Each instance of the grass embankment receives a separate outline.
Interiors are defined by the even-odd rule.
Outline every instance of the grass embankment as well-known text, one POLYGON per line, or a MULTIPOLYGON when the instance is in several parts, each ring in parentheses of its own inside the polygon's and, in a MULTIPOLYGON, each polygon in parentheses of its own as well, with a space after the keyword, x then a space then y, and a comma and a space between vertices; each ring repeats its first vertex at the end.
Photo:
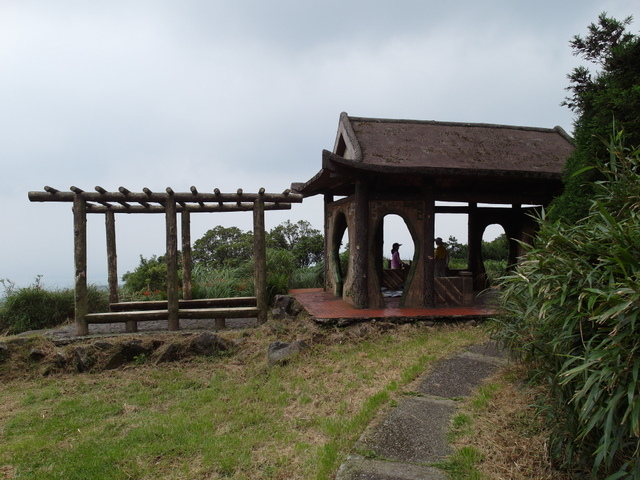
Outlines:
POLYGON ((41 479, 238 479, 330 479, 370 420, 409 384, 439 359, 467 345, 486 338, 481 328, 465 326, 428 327, 414 323, 386 330, 370 325, 341 330, 321 330, 308 322, 286 324, 270 322, 245 336, 237 355, 155 366, 140 364, 109 372, 5 380, 0 395, 0 478, 41 479), (266 348, 272 340, 291 341, 297 338, 306 339, 312 347, 285 366, 267 367, 266 348))

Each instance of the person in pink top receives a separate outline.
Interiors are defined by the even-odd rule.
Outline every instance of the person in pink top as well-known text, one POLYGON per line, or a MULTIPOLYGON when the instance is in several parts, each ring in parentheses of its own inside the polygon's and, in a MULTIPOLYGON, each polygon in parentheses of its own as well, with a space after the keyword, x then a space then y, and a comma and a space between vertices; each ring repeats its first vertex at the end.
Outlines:
POLYGON ((398 269, 405 268, 406 264, 400 259, 399 251, 399 247, 402 245, 398 243, 394 243, 392 246, 391 255, 391 269, 398 269))

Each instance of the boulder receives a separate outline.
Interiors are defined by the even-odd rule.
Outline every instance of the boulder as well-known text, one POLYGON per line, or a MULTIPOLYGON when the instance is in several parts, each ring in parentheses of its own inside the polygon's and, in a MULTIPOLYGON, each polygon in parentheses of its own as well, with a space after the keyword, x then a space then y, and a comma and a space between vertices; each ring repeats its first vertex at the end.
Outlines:
POLYGON ((82 346, 79 346, 74 349, 73 354, 73 360, 76 366, 76 370, 80 373, 85 372, 89 370, 94 366, 95 360, 88 350, 88 349, 82 346))
POLYGON ((39 348, 34 348, 30 351, 29 355, 29 359, 35 361, 39 361, 43 359, 47 356, 47 352, 39 348))
POLYGON ((221 352, 225 352, 233 350, 234 346, 234 343, 217 335, 210 332, 204 332, 197 335, 189 342, 189 350, 195 354, 209 356, 217 354, 221 352))
POLYGON ((152 350, 143 344, 142 340, 132 340, 121 343, 106 362, 104 369, 107 370, 118 368, 128 362, 134 361, 136 358, 148 355, 152 353, 152 350))
POLYGON ((273 307, 271 311, 273 318, 280 319, 288 317, 295 317, 301 312, 302 308, 293 296, 287 295, 275 295, 273 303, 273 307))
POLYGON ((173 343, 168 343, 161 346, 156 350, 155 354, 156 358, 154 363, 157 364, 176 361, 180 359, 180 345, 173 343))
POLYGON ((302 340, 298 340, 291 343, 280 342, 278 341, 271 343, 268 348, 268 361, 269 365, 283 364, 288 362, 293 357, 299 353, 309 348, 306 342, 302 340))

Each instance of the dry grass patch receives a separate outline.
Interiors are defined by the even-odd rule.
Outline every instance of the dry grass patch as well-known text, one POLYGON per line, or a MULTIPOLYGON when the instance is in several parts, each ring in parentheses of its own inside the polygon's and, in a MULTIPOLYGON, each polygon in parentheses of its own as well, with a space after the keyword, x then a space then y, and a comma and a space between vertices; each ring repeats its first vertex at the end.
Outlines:
POLYGON ((547 452, 547 444, 548 432, 543 428, 541 419, 535 414, 535 392, 521 381, 522 373, 514 366, 499 373, 484 384, 479 390, 477 395, 469 399, 454 420, 455 429, 453 445, 457 450, 468 449, 479 453, 475 467, 480 475, 473 477, 495 480, 569 480, 569 476, 555 470, 550 464, 547 452))
POLYGON ((289 480, 293 478, 330 479, 366 426, 395 395, 438 360, 473 343, 487 339, 481 328, 463 325, 430 327, 421 324, 392 326, 361 325, 345 329, 323 329, 308 321, 271 323, 247 332, 232 332, 230 336, 239 341, 239 349, 234 356, 203 358, 158 365, 134 363, 112 371, 37 377, 31 372, 25 379, 12 375, 0 392, 0 465, 24 479, 130 479, 169 478, 177 480, 204 478, 289 480), (289 341, 304 339, 311 347, 285 365, 269 367, 266 359, 267 346, 274 341, 289 341))

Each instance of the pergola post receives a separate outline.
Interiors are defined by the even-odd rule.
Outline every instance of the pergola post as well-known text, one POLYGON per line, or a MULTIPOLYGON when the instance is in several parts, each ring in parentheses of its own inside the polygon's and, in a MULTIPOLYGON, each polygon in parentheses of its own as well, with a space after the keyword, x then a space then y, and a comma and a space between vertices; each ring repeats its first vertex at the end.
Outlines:
POLYGON ((264 202, 262 198, 257 198, 254 203, 253 214, 254 226, 253 224, 254 272, 255 294, 259 311, 258 318, 258 324, 262 324, 266 322, 267 318, 267 283, 265 233, 264 202))
POLYGON ((190 230, 190 212, 187 210, 183 210, 181 216, 182 244, 183 290, 183 299, 188 300, 192 300, 192 256, 190 230))
POLYGON ((179 330, 179 301, 178 282, 177 247, 177 211, 176 202, 171 194, 165 203, 166 229, 166 250, 167 272, 167 290, 168 312, 168 330, 173 331, 179 330))
POLYGON ((85 317, 88 312, 87 266, 87 230, 86 203, 80 195, 76 194, 73 201, 74 227, 74 253, 75 275, 75 294, 74 298, 75 310, 76 334, 81 337, 89 334, 88 325, 85 317))
POLYGON ((109 301, 111 303, 116 303, 119 301, 118 286, 117 261, 116 236, 115 227, 115 215, 113 211, 107 211, 105 214, 105 220, 106 238, 108 273, 109 301))
POLYGON ((355 231, 355 244, 350 250, 354 258, 353 262, 354 268, 354 290, 353 300, 355 308, 366 308, 368 305, 368 280, 367 280, 369 260, 369 253, 368 249, 369 239, 369 185, 365 179, 359 179, 356 181, 355 196, 355 219, 354 223, 355 231))

